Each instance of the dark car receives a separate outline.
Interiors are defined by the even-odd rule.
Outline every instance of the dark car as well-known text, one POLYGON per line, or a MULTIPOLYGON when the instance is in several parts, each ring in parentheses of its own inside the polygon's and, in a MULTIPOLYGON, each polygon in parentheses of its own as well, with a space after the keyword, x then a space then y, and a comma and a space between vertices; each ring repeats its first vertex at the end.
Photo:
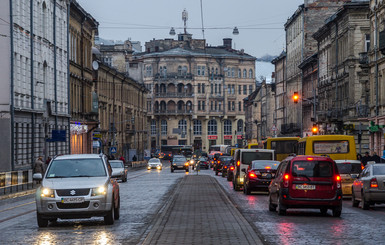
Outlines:
POLYGON ((173 171, 176 170, 181 169, 187 171, 185 172, 189 172, 189 163, 186 158, 182 155, 174 155, 171 165, 170 170, 171 168, 171 172, 175 172, 173 171))
POLYGON ((281 162, 277 170, 276 175, 269 186, 269 211, 276 211, 278 206, 278 215, 285 215, 288 208, 319 208, 322 214, 326 214, 328 209, 331 209, 334 217, 340 217, 342 209, 342 197, 341 180, 336 163, 330 158, 326 156, 293 156, 287 158, 281 162))
POLYGON ((202 169, 209 169, 209 162, 207 158, 206 157, 203 157, 199 158, 197 163, 199 164, 201 170, 202 169))
POLYGON ((231 181, 233 180, 235 165, 234 167, 234 163, 233 160, 227 169, 227 175, 226 173, 227 178, 227 181, 231 181))
POLYGON ((224 157, 220 157, 221 165, 220 164, 221 168, 220 170, 222 177, 227 177, 228 171, 228 170, 233 164, 233 158, 230 156, 222 156, 224 157))
POLYGON ((271 181, 275 176, 276 171, 280 163, 279 161, 263 160, 253 160, 250 166, 250 169, 246 172, 243 191, 247 195, 251 194, 251 191, 267 191, 271 181))
POLYGON ((359 176, 354 182, 352 186, 352 207, 358 207, 360 201, 361 203, 362 209, 366 210, 369 209, 370 205, 374 205, 377 203, 385 203, 385 164, 381 163, 376 163, 372 164, 367 164, 363 171, 361 172, 359 176))
MULTIPOLYGON (((233 158, 229 155, 221 154, 220 156, 219 154, 216 160, 214 160, 214 170, 216 175, 218 175, 218 173, 222 173, 222 168, 227 164, 228 166, 230 162, 233 158)), ((214 157, 215 159, 215 156, 214 157)))

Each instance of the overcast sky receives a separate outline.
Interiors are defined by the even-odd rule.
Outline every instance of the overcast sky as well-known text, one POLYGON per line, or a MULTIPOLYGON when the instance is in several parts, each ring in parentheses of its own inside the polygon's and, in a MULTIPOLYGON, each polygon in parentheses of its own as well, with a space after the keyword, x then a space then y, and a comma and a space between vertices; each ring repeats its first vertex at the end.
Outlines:
POLYGON ((140 41, 144 50, 145 42, 154 39, 176 38, 178 36, 169 36, 170 27, 175 27, 177 33, 183 32, 182 10, 186 9, 188 13, 187 32, 193 34, 193 38, 202 38, 201 3, 202 1, 204 34, 208 44, 215 46, 222 45, 222 38, 233 38, 233 49, 245 49, 245 52, 258 58, 266 54, 279 55, 285 47, 285 38, 284 25, 287 20, 305 0, 186 0, 77 0, 83 8, 99 22, 99 37, 111 40, 125 40, 129 38, 134 41, 140 41), (239 30, 239 35, 233 35, 232 31, 236 25, 239 30))

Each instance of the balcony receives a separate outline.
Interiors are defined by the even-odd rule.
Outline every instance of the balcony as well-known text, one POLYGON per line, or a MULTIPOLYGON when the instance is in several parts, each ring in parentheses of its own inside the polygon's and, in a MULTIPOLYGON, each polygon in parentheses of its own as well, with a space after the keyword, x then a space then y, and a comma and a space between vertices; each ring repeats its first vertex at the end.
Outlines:
POLYGON ((173 92, 167 93, 167 92, 165 93, 155 93, 155 98, 193 98, 194 96, 194 94, 190 92, 191 93, 171 93, 173 92))
POLYGON ((193 74, 189 73, 184 74, 172 73, 168 73, 164 74, 157 73, 154 77, 154 81, 167 81, 171 79, 186 80, 193 80, 193 74))
POLYGON ((193 111, 191 110, 154 110, 154 115, 192 115, 193 111))

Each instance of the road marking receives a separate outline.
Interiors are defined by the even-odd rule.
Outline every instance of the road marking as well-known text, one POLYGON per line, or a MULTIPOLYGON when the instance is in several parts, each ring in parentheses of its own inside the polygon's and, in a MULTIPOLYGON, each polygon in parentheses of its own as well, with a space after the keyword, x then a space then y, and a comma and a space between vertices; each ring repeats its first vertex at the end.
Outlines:
POLYGON ((31 210, 15 215, 8 217, 4 219, 0 220, 0 223, 16 218, 20 216, 28 214, 35 211, 35 209, 31 210))
POLYGON ((20 207, 27 205, 29 205, 34 203, 37 201, 33 201, 26 203, 22 204, 12 207, 6 209, 0 210, 0 213, 3 212, 14 209, 20 207))

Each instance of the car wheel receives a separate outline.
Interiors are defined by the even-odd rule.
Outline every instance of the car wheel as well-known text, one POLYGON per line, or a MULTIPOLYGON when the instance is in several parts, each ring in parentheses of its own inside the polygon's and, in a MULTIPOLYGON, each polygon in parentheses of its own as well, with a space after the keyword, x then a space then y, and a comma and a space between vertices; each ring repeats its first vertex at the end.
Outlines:
POLYGON ((115 215, 114 213, 115 209, 114 206, 114 202, 112 202, 111 210, 107 212, 109 213, 105 216, 104 217, 104 222, 106 225, 110 225, 114 224, 114 219, 115 215))
POLYGON ((327 208, 320 208, 320 211, 322 215, 326 215, 328 210, 327 208))
POLYGON ((274 212, 276 211, 276 205, 275 205, 272 203, 270 193, 269 195, 269 211, 274 212))
POLYGON ((365 210, 369 210, 370 204, 369 202, 365 200, 365 197, 363 193, 362 194, 362 209, 365 210))
POLYGON ((218 171, 215 171, 215 175, 218 175, 218 171))
POLYGON ((39 227, 47 227, 48 225, 49 220, 48 219, 44 219, 38 212, 37 215, 37 222, 39 227))
POLYGON ((278 206, 278 214, 283 216, 286 215, 286 210, 287 210, 286 206, 283 205, 280 200, 280 199, 279 195, 277 200, 278 202, 277 208, 278 206))
POLYGON ((342 212, 342 206, 337 207, 333 208, 332 213, 334 218, 335 217, 340 217, 342 212))
POLYGON ((244 185, 244 192, 246 195, 250 195, 251 193, 250 189, 246 187, 248 186, 246 185, 244 185))
POLYGON ((352 207, 358 207, 359 205, 359 201, 356 200, 354 192, 352 190, 352 207))
POLYGON ((118 204, 114 211, 114 218, 115 220, 119 220, 120 216, 120 195, 118 198, 118 204))

